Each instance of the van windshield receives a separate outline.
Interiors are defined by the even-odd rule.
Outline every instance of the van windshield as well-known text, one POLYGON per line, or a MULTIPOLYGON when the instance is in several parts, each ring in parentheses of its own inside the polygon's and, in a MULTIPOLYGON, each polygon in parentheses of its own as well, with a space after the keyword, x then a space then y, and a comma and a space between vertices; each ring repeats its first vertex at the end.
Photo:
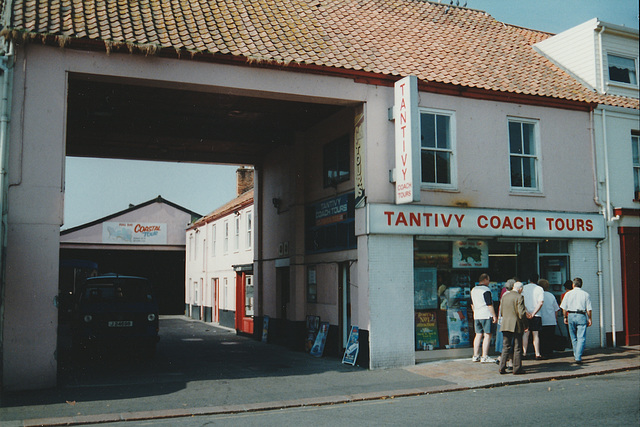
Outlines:
POLYGON ((145 280, 139 280, 134 279, 130 280, 119 280, 111 282, 90 283, 82 290, 81 301, 86 302, 99 302, 103 301, 116 302, 148 302, 153 300, 152 290, 150 284, 145 280))

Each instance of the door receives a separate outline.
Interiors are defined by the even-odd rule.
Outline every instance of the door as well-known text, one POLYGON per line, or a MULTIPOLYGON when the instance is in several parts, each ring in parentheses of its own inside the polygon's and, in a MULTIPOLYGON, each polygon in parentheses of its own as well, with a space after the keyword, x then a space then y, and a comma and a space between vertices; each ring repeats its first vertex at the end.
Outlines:
POLYGON ((280 319, 285 320, 287 319, 287 310, 290 299, 290 284, 289 267, 278 267, 276 270, 276 292, 277 314, 280 319))
POLYGON ((240 332, 248 334, 253 334, 254 295, 253 275, 246 272, 236 272, 236 329, 240 332))
POLYGON ((620 238, 623 302, 623 313, 625 340, 625 345, 636 345, 640 344, 640 318, 638 315, 640 296, 639 288, 640 278, 640 267, 639 269, 640 257, 639 251, 640 245, 640 228, 636 227, 620 227, 618 230, 620 238))
POLYGON ((341 353, 346 348, 351 324, 351 313, 350 292, 350 288, 349 284, 350 280, 349 267, 349 262, 339 264, 338 272, 339 304, 340 309, 339 316, 339 332, 340 336, 339 339, 341 343, 341 353))

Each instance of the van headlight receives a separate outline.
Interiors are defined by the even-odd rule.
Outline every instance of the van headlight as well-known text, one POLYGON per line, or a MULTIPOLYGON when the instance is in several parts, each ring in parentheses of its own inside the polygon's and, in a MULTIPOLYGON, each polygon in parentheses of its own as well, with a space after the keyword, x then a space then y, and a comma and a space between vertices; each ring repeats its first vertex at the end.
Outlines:
POLYGON ((149 315, 148 313, 147 320, 150 322, 152 322, 156 320, 156 315, 154 313, 150 313, 149 315))

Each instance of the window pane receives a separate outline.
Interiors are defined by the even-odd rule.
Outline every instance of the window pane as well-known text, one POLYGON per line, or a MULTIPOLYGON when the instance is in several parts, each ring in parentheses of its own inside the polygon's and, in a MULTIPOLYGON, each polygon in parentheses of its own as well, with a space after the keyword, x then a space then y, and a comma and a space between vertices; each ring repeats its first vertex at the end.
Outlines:
POLYGON ((522 126, 523 134, 522 132, 523 139, 523 143, 524 153, 531 155, 535 154, 534 128, 534 125, 529 123, 523 123, 522 126))
POLYGON ((436 163, 437 183, 445 184, 449 184, 451 182, 450 177, 450 153, 446 152, 437 152, 436 157, 436 163))
POLYGON ((612 55, 608 55, 609 75, 610 80, 624 83, 637 84, 635 64, 635 60, 630 58, 625 58, 612 55))
POLYGON ((536 183, 535 160, 532 158, 522 158, 523 172, 523 186, 527 188, 536 188, 536 183))
POLYGON ((636 166, 640 166, 640 137, 633 135, 632 138, 632 151, 633 165, 636 166))
POLYGON ((521 128, 521 124, 516 122, 509 122, 509 135, 510 153, 515 154, 523 154, 522 147, 521 128))
POLYGON ((511 187, 522 187, 522 168, 520 158, 512 156, 510 159, 511 181, 511 187))
POLYGON ((422 163, 421 161, 422 168, 422 182, 432 183, 436 183, 435 176, 435 153, 430 151, 426 151, 422 150, 422 163))
POLYGON ((436 119, 437 123, 437 147, 445 149, 450 148, 450 142, 449 144, 450 136, 449 137, 450 130, 450 125, 449 127, 450 116, 438 115, 436 119))
POLYGON ((323 165, 324 187, 336 185, 341 182, 347 181, 350 177, 350 171, 349 138, 347 134, 325 145, 323 151, 323 165))
POLYGON ((436 146, 435 141, 436 128, 435 127, 435 114, 426 114, 422 113, 421 116, 421 147, 427 147, 432 148, 436 146))

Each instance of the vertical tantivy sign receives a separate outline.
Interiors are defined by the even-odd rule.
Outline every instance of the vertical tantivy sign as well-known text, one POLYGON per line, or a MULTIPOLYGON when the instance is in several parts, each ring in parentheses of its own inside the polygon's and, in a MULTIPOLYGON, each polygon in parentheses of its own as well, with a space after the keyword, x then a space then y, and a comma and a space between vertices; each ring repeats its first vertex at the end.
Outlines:
POLYGON ((363 107, 361 104, 356 110, 354 129, 354 163, 355 169, 355 208, 360 208, 364 207, 365 201, 364 170, 364 114, 363 107))
POLYGON ((395 131, 395 153, 396 157, 395 170, 396 204, 408 203, 420 200, 420 136, 417 76, 408 76, 395 83, 395 102, 394 109, 395 131))

